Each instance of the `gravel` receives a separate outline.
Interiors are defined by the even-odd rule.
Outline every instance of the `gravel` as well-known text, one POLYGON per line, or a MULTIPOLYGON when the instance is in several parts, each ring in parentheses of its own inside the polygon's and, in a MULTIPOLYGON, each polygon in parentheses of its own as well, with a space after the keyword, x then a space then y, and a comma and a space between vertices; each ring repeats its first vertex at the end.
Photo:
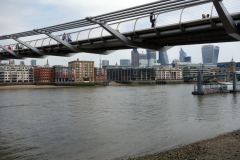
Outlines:
POLYGON ((233 132, 218 136, 214 138, 206 140, 201 141, 187 145, 172 149, 163 152, 157 153, 151 155, 147 155, 143 157, 133 158, 128 159, 131 160, 229 160, 227 159, 234 160, 240 160, 240 130, 236 131, 233 131, 233 132))

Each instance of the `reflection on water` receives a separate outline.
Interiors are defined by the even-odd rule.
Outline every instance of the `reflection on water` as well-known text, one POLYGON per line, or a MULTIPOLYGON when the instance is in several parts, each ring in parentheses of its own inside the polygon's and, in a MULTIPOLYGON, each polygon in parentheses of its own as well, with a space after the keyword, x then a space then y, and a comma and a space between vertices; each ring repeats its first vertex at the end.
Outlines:
POLYGON ((148 154, 164 150, 181 144, 185 144, 216 136, 216 135, 238 129, 240 122, 239 93, 235 94, 226 93, 201 96, 197 96, 191 95, 193 85, 181 85, 151 86, 115 86, 102 87, 96 88, 92 87, 74 88, 45 89, 5 90, 0 90, 0 155, 1 159, 88 159, 96 160, 101 159, 125 159, 131 156, 136 156, 148 154))

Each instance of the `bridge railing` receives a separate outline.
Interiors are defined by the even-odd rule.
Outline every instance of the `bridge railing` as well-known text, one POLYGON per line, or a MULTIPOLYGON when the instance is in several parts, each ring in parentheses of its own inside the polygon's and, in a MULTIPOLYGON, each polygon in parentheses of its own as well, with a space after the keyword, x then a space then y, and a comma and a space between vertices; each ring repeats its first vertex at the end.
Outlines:
MULTIPOLYGON (((210 14, 209 20, 211 24, 212 18, 217 18, 218 16, 213 4, 211 3, 206 4, 200 5, 183 8, 176 10, 158 13, 155 13, 156 21, 155 26, 153 30, 161 29, 161 27, 177 24, 181 29, 184 24, 202 19, 202 14, 210 14)), ((123 34, 130 32, 133 32, 136 36, 138 31, 147 30, 151 29, 151 25, 148 14, 147 16, 143 16, 138 18, 123 20, 125 21, 116 22, 109 25, 116 30, 123 34)), ((90 28, 82 30, 69 33, 72 37, 72 42, 77 42, 85 40, 89 42, 94 38, 105 39, 103 38, 112 35, 101 27, 93 27, 95 28, 90 28)), ((44 38, 36 39, 25 42, 35 47, 42 47, 54 45, 59 45, 59 43, 52 39, 48 37, 44 38)), ((223 2, 226 7, 230 13, 239 13, 240 4, 240 0, 224 0, 223 2)), ((10 44, 14 51, 17 51, 16 46, 21 44, 17 43, 15 44, 10 44)), ((61 38, 63 34, 61 34, 56 36, 61 38)), ((22 49, 28 49, 24 45, 22 49)), ((5 51, 1 50, 0 49, 0 53, 5 51)), ((9 45, 4 46, 8 47, 9 45)))

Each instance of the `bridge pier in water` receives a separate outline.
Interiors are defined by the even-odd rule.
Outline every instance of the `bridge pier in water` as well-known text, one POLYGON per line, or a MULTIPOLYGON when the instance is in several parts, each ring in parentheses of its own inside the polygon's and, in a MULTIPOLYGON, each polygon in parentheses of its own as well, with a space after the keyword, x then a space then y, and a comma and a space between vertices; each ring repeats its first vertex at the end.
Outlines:
POLYGON ((197 89, 196 91, 194 87, 194 92, 193 90, 192 94, 197 95, 203 95, 204 94, 202 86, 202 78, 203 80, 202 74, 202 70, 199 69, 197 79, 197 89))
POLYGON ((233 90, 229 92, 236 93, 237 92, 236 87, 237 79, 236 72, 233 72, 232 75, 233 86, 233 90))

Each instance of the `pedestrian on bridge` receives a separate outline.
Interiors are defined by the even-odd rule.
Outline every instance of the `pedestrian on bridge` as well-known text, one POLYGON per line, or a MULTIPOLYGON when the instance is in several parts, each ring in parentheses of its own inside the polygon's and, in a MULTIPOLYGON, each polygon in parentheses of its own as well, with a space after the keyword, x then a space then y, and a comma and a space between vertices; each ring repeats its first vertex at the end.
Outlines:
POLYGON ((19 46, 20 45, 16 44, 15 49, 18 50, 19 50, 19 46))
POLYGON ((9 44, 8 49, 8 50, 12 50, 11 46, 9 44))
POLYGON ((202 19, 205 19, 206 18, 205 14, 202 14, 202 19))
POLYGON ((150 21, 152 25, 151 26, 153 29, 155 22, 155 17, 154 12, 151 12, 150 15, 150 21))
POLYGON ((64 33, 62 37, 63 42, 65 39, 66 41, 66 33, 64 33))
POLYGON ((66 36, 68 42, 69 42, 73 41, 71 40, 71 36, 68 32, 67 34, 67 38, 66 36))

